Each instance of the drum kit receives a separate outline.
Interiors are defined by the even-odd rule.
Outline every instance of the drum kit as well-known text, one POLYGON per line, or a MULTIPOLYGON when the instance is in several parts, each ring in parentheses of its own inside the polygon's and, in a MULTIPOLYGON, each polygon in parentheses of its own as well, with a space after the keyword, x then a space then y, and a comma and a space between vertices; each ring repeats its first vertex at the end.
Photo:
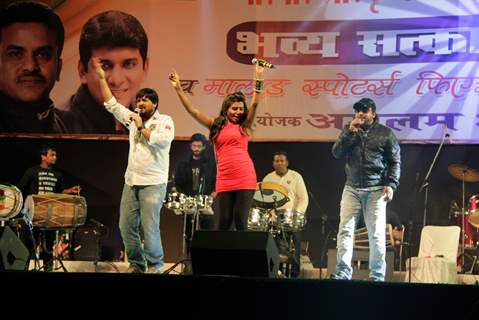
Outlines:
MULTIPOLYGON (((465 182, 479 182, 479 171, 468 167, 468 166, 460 164, 452 164, 448 166, 448 172, 454 177, 462 181, 462 209, 458 208, 457 205, 451 211, 450 219, 461 228, 461 245, 460 264, 464 267, 465 248, 479 248, 479 195, 473 195, 468 199, 468 203, 466 208, 466 200, 465 196, 466 192, 465 187, 465 182)), ((473 260, 476 261, 477 257, 473 260)))
POLYGON ((203 195, 189 196, 183 193, 177 191, 175 187, 173 187, 164 200, 165 207, 172 210, 177 215, 184 215, 182 245, 182 256, 187 260, 186 243, 188 237, 186 233, 187 219, 188 216, 192 220, 190 236, 192 240, 195 230, 199 230, 199 215, 213 215, 213 204, 214 200, 212 196, 208 195, 203 195))
MULTIPOLYGON (((2 232, 9 227, 15 226, 17 233, 16 235, 19 240, 21 237, 18 226, 29 228, 36 227, 40 229, 56 231, 58 245, 58 232, 61 230, 71 230, 84 224, 86 219, 87 211, 87 205, 84 197, 73 195, 50 193, 52 194, 30 195, 24 200, 21 192, 16 186, 6 183, 0 183, 0 219, 2 232), (23 212, 23 217, 16 217, 23 212)), ((64 266, 61 267, 65 270, 64 266)))
POLYGON ((255 231, 267 231, 275 235, 282 232, 294 232, 301 231, 306 223, 304 213, 290 208, 283 209, 282 207, 289 201, 287 189, 280 185, 274 183, 264 182, 259 182, 253 197, 253 203, 249 213, 248 222, 248 229, 255 231))

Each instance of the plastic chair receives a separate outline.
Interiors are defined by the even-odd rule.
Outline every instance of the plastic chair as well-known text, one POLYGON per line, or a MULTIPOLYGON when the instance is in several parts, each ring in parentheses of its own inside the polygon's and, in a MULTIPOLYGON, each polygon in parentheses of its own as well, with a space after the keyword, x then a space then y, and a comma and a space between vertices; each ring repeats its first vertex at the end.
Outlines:
POLYGON ((460 233, 460 228, 457 226, 426 226, 422 229, 418 257, 412 257, 410 262, 411 266, 409 270, 409 264, 407 260, 406 267, 408 271, 406 274, 406 280, 410 275, 411 282, 432 283, 458 283, 456 262, 457 258, 460 233))

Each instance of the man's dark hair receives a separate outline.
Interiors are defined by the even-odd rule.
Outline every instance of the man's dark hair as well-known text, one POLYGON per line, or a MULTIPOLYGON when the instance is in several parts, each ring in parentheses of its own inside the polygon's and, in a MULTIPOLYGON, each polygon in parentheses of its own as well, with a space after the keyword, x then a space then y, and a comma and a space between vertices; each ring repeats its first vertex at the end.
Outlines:
POLYGON ((56 148, 51 145, 45 145, 41 146, 41 147, 39 152, 40 156, 46 156, 48 154, 48 150, 51 150, 56 152, 56 148))
POLYGON ((288 158, 286 151, 278 151, 273 154, 273 159, 276 156, 284 156, 287 160, 288 158))
POLYGON ((54 32, 56 37, 56 43, 58 47, 57 56, 59 58, 63 50, 65 33, 63 24, 59 16, 48 6, 39 2, 23 1, 21 2, 15 2, 10 4, 0 11, 0 31, 4 28, 15 23, 24 23, 33 22, 45 25, 47 29, 54 32))
POLYGON ((143 88, 139 90, 136 95, 136 99, 144 97, 146 97, 150 100, 155 104, 157 104, 159 100, 158 93, 157 95, 156 91, 150 88, 143 88))
POLYGON ((134 48, 138 48, 142 57, 144 66, 146 61, 148 46, 148 39, 145 30, 139 21, 133 16, 124 12, 111 10, 100 13, 89 19, 82 28, 79 44, 80 59, 86 71, 88 68, 88 63, 91 57, 93 49, 104 48, 129 47, 134 48))
POLYGON ((207 138, 203 134, 199 133, 196 133, 192 135, 190 141, 193 142, 198 141, 202 142, 203 146, 206 146, 207 142, 207 138))

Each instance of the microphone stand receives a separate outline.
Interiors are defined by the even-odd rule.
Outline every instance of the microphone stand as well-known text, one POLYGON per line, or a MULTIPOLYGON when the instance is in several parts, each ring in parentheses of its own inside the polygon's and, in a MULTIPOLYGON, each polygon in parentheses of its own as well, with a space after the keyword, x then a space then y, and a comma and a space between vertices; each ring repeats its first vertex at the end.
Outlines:
POLYGON ((447 134, 442 137, 442 138, 439 146, 427 173, 421 186, 419 190, 420 193, 424 190, 424 201, 423 222, 423 227, 426 225, 427 213, 428 196, 429 182, 429 178, 433 168, 439 155, 442 148, 443 147, 446 136, 450 136, 447 134))
POLYGON ((322 266, 328 239, 329 237, 330 232, 329 230, 327 236, 325 236, 325 226, 327 222, 328 217, 324 212, 316 199, 311 191, 308 190, 308 193, 316 207, 318 208, 321 215, 321 235, 323 238, 323 245, 320 253, 319 270, 319 279, 322 279, 322 266))

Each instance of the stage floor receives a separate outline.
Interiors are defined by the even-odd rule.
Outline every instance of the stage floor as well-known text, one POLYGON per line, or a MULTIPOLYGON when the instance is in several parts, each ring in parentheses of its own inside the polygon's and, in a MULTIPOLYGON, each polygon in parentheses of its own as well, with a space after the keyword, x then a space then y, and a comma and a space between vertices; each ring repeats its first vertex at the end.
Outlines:
MULTIPOLYGON (((80 261, 64 260, 63 263, 67 272, 86 273, 91 273, 95 272, 104 273, 125 273, 128 268, 128 263, 124 262, 109 262, 101 261, 96 264, 92 261, 80 261)), ((315 279, 320 280, 329 278, 329 274, 326 268, 321 269, 321 276, 319 268, 303 268, 301 271, 301 275, 299 279, 315 279)), ((467 285, 479 284, 479 275, 467 274, 458 274, 458 284, 467 285)), ((172 263, 165 263, 162 272, 169 270, 169 275, 181 275, 183 270, 181 265, 175 265, 172 263)), ((408 276, 407 272, 394 271, 392 281, 388 282, 408 282, 408 276)), ((55 268, 55 272, 65 272, 59 263, 56 263, 55 268)), ((32 262, 29 269, 33 271, 36 268, 32 262)))

